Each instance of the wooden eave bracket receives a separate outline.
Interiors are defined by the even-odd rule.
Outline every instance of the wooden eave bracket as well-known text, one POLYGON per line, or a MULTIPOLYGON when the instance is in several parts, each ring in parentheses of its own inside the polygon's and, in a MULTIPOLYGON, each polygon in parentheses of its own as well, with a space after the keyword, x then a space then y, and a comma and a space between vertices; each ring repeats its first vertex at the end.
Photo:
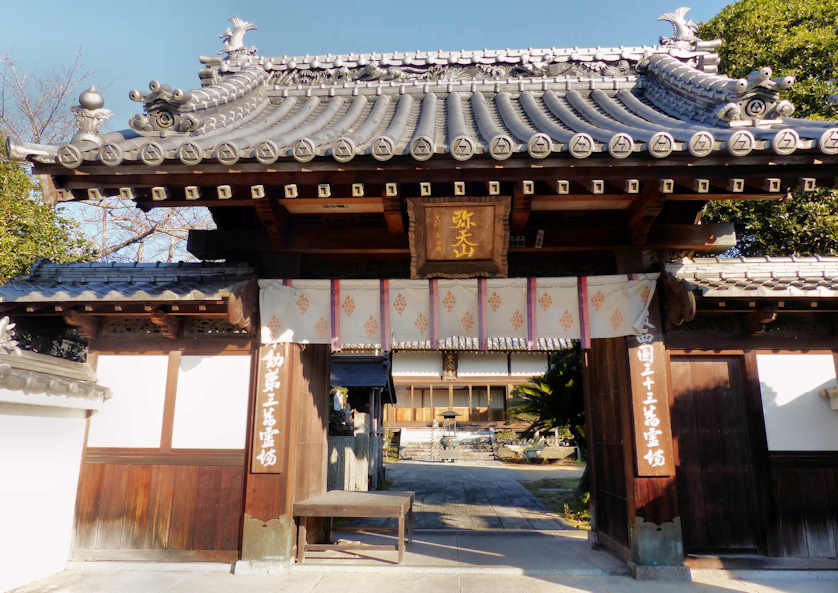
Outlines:
POLYGON ((744 321, 744 326, 749 333, 754 334, 765 332, 765 326, 771 323, 777 319, 778 309, 776 305, 763 305, 758 308, 748 313, 744 321))
POLYGON ((405 232, 405 227, 401 201, 399 197, 387 197, 383 199, 383 213, 386 225, 389 233, 395 235, 403 235, 405 232))
POLYGON ((669 331, 685 323, 694 320, 696 313, 696 297, 688 285, 668 272, 664 272, 661 276, 661 283, 663 291, 664 315, 665 329, 669 331))
POLYGON ((177 339, 180 335, 181 321, 177 318, 166 313, 159 308, 151 311, 149 315, 150 321, 155 325, 161 328, 162 335, 171 339, 177 339))
POLYGON ((628 224, 629 236, 631 244, 637 246, 645 245, 650 231, 654 222, 664 209, 665 195, 656 187, 650 183, 646 183, 641 194, 634 200, 628 210, 628 224))
POLYGON ((75 327, 80 334, 85 338, 89 340, 93 340, 97 338, 101 329, 102 319, 94 315, 85 315, 78 311, 71 309, 64 314, 63 319, 69 325, 75 327))
POLYGON ((258 287, 256 279, 251 279, 244 282, 234 289, 227 299, 227 305, 228 321, 233 325, 245 330, 250 333, 254 330, 258 299, 258 287))
POLYGON ((530 194, 525 194, 521 183, 516 183, 513 191, 510 221, 510 225, 512 233, 518 233, 523 232, 528 222, 532 209, 533 196, 530 194))

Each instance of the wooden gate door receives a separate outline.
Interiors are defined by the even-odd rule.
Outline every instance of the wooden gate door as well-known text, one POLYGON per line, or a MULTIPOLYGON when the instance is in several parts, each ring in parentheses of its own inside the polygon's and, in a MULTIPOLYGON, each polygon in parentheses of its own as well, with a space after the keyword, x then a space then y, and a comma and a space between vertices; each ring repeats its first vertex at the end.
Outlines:
POLYGON ((685 552, 715 552, 756 551, 761 540, 757 490, 746 402, 744 371, 744 358, 735 356, 671 356, 671 376, 674 398, 672 413, 672 428, 676 447, 678 496, 685 552))

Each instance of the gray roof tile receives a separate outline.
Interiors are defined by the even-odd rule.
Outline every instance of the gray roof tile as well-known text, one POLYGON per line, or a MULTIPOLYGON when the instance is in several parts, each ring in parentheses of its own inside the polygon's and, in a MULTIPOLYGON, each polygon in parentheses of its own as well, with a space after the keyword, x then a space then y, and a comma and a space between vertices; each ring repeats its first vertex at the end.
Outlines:
POLYGON ((767 298, 822 297, 838 297, 838 257, 818 257, 702 258, 686 259, 667 265, 666 270, 706 297, 721 298, 752 297, 767 298))
POLYGON ((196 159, 215 159, 223 162, 256 158, 265 165, 278 159, 334 158, 342 162, 369 154, 380 160, 408 154, 421 161, 443 152, 455 158, 507 158, 515 153, 541 159, 558 152, 582 158, 599 153, 620 159, 641 151, 659 158, 686 151, 699 158, 721 150, 740 157, 757 150, 786 154, 803 149, 838 155, 838 122, 818 122, 791 118, 793 106, 778 95, 794 81, 772 77, 765 67, 740 80, 716 74, 717 44, 693 39, 654 46, 607 48, 561 48, 401 52, 265 57, 243 50, 224 58, 201 58, 206 67, 201 73, 202 88, 184 92, 153 81, 147 93, 133 91, 130 98, 143 104, 146 112, 131 119, 132 131, 103 138, 112 150, 79 141, 63 156, 58 146, 10 143, 14 158, 61 163, 70 167, 101 160, 106 151, 115 167, 122 161, 155 162, 143 156, 154 142, 166 158, 194 165, 196 159), (572 146, 582 137, 588 148, 574 151, 572 146), (222 141, 230 143, 223 152, 216 149, 222 141), (630 149, 615 150, 615 142, 630 149))
POLYGON ((53 264, 42 261, 35 264, 27 276, 10 280, 0 287, 0 302, 78 302, 147 300, 156 301, 218 300, 226 297, 243 283, 254 277, 252 269, 245 265, 181 263, 172 264, 160 263, 107 263, 53 264))

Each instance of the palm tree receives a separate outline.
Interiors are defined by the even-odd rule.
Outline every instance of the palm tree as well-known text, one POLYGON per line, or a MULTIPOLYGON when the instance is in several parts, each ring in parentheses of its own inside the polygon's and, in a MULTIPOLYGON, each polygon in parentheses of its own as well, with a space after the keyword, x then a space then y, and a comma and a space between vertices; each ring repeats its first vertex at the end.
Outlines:
MULTIPOLYGON (((552 356, 549 369, 544 375, 532 378, 528 383, 516 387, 513 394, 524 402, 509 410, 513 414, 530 419, 530 424, 523 434, 527 437, 558 427, 568 427, 584 458, 587 458, 587 440, 586 440, 581 350, 576 346, 552 356)), ((579 490, 588 490, 588 467, 580 481, 579 490)))

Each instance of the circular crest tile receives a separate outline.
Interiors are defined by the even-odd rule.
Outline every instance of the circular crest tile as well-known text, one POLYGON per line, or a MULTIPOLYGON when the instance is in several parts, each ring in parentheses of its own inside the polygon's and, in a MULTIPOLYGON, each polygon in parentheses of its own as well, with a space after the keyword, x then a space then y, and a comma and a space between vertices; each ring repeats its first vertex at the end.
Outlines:
POLYGON ((60 147, 57 152, 57 156, 59 163, 68 168, 75 168, 81 165, 83 158, 80 150, 75 145, 67 144, 60 147))
POLYGON ((123 152, 121 147, 116 144, 109 143, 102 146, 99 151, 99 158, 105 165, 113 167, 117 166, 123 161, 123 152))
POLYGON ((354 158, 355 154, 355 146, 351 139, 344 137, 340 137, 334 143, 332 149, 332 154, 336 161, 343 163, 348 162, 354 158))
POLYGON ((239 151, 237 146, 231 142, 226 141, 218 144, 215 149, 215 154, 216 158, 221 164, 228 165, 235 164, 239 159, 239 151))
POLYGON ((473 156, 475 151, 474 142, 468 136, 457 136, 452 140, 450 148, 451 155, 457 160, 462 161, 468 160, 473 156))
POLYGON ((279 158, 279 151, 277 146, 273 141, 267 140, 257 144, 254 151, 255 153, 255 158, 261 163, 267 165, 274 163, 279 158))
POLYGON ((202 152, 199 146, 193 142, 185 142, 177 148, 176 153, 177 157, 183 164, 192 166, 199 164, 202 159, 202 152))
POLYGON ((787 155, 791 154, 797 150, 799 143, 799 135, 795 130, 788 128, 778 131, 771 140, 771 146, 775 153, 779 155, 787 155))
POLYGON ((489 152, 491 156, 497 160, 505 160, 512 156, 514 148, 512 139, 508 136, 504 135, 497 135, 490 140, 489 145, 489 152))
POLYGON ((708 132, 701 131, 694 134, 690 137, 688 144, 688 149, 691 155, 699 158, 709 156, 713 149, 715 141, 712 135, 708 132))
POLYGON ((530 137, 527 146, 528 153, 532 158, 541 159, 545 158, 551 154, 552 150, 552 143, 551 139, 547 134, 537 133, 530 137))
POLYGON ((412 141, 410 145, 410 152, 414 159, 421 161, 425 161, 431 158, 435 151, 434 144, 431 138, 424 136, 420 136, 412 141))
POLYGON ((143 163, 148 166, 154 166, 161 165, 165 158, 165 156, 162 148, 157 142, 147 142, 139 148, 138 156, 143 163))
POLYGON ((372 156, 380 161, 385 161, 390 159, 394 154, 394 145, 391 138, 384 136, 380 136, 373 139, 370 148, 372 156))
POLYGON ((647 149, 650 155, 656 158, 664 158, 670 155, 674 148, 674 139, 672 135, 666 132, 657 132, 651 136, 647 144, 647 149))
POLYGON ((568 150, 574 158, 582 159, 590 156, 594 149, 594 139, 589 134, 583 133, 576 133, 571 138, 568 144, 568 150))
POLYGON ((737 130, 729 137, 727 144, 727 149, 730 154, 734 156, 746 156, 754 149, 755 141, 753 134, 746 130, 737 130))
POLYGON ((292 146, 292 154, 295 159, 300 162, 308 162, 314 159, 316 155, 314 142, 307 138, 301 138, 292 146))
POLYGON ((818 146, 821 152, 832 155, 834 154, 838 154, 838 128, 828 128, 821 136, 818 142, 818 146))
POLYGON ((610 138, 608 145, 608 151, 613 158, 624 159, 631 155, 633 151, 634 143, 632 137, 625 133, 616 133, 610 138))

